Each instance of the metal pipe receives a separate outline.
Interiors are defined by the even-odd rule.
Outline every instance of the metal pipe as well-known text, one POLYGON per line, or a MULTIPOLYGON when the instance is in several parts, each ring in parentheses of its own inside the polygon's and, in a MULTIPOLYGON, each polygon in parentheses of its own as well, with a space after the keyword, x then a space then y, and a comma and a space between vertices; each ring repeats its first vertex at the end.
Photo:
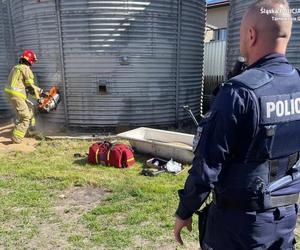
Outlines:
POLYGON ((182 106, 182 108, 189 114, 193 121, 196 127, 198 127, 199 124, 191 109, 188 105, 182 106))
POLYGON ((176 103, 175 112, 175 117, 176 125, 178 125, 179 119, 179 93, 180 75, 180 60, 181 50, 180 52, 181 46, 181 25, 182 7, 182 0, 178 0, 177 25, 177 45, 176 64, 176 77, 175 96, 176 103))
POLYGON ((65 118, 66 125, 68 128, 69 124, 69 120, 67 102, 67 91, 65 77, 64 58, 63 48, 63 44, 61 24, 61 19, 60 4, 60 0, 55 0, 56 16, 57 18, 59 41, 60 56, 61 70, 62 79, 63 91, 64 102, 65 118))

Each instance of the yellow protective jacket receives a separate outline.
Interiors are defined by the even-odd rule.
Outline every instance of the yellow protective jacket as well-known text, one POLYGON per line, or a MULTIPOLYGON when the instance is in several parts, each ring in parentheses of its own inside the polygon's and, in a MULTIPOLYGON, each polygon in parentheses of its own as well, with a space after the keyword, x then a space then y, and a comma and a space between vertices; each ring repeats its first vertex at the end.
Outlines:
POLYGON ((27 98, 26 87, 31 87, 34 91, 34 96, 32 97, 39 99, 40 97, 40 89, 35 85, 34 80, 34 75, 30 67, 26 65, 22 64, 17 64, 17 65, 13 67, 9 75, 7 85, 4 89, 5 92, 12 95, 18 96, 26 100, 27 98))

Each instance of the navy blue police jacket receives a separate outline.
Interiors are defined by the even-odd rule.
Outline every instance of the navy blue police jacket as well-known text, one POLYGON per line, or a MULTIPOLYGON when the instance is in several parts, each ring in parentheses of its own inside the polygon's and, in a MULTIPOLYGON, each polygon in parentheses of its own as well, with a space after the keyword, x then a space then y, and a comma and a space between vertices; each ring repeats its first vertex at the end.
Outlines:
MULTIPOLYGON (((201 206, 211 190, 218 187, 222 175, 226 175, 227 167, 232 162, 243 162, 247 155, 252 144, 258 128, 262 114, 262 112, 259 108, 251 87, 245 87, 243 83, 239 84, 239 78, 228 80, 221 88, 211 108, 199 125, 202 133, 196 147, 193 162, 184 189, 178 191, 180 200, 176 215, 183 219, 191 217, 201 206)), ((271 77, 275 76, 277 80, 270 83, 267 82, 263 88, 262 93, 268 95, 272 94, 273 100, 277 96, 295 93, 300 93, 300 78, 298 72, 287 60, 284 55, 275 53, 264 57, 248 67, 246 71, 252 72, 242 78, 247 81, 247 76, 250 82, 255 85, 255 71, 248 71, 254 69, 266 71, 271 77)), ((299 192, 299 180, 276 191, 276 195, 282 195, 299 192)), ((300 126, 298 130, 299 134, 292 134, 287 136, 286 140, 292 140, 297 148, 300 144, 300 126)), ((275 104, 270 103, 267 111, 269 119, 276 116, 275 104)), ((275 141, 278 150, 286 148, 286 141, 275 141)), ((300 114, 296 114, 298 120, 300 120, 300 114)), ((295 107, 300 110, 300 103, 298 103, 299 107, 295 107)), ((283 129, 288 132, 288 127, 283 129)), ((229 174, 234 176, 234 171, 229 174)), ((240 171, 236 171, 237 176, 240 171)), ((300 96, 296 99, 300 100, 300 96)), ((287 122, 287 126, 291 125, 287 122)))

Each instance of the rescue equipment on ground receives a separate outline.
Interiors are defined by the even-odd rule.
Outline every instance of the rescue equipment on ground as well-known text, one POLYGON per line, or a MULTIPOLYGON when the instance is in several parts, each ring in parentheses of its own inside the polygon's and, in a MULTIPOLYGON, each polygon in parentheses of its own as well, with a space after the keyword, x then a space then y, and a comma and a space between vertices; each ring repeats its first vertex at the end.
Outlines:
POLYGON ((128 140, 132 146, 138 152, 143 154, 150 155, 164 159, 173 159, 181 163, 191 163, 194 156, 192 150, 193 135, 184 133, 177 132, 166 130, 155 129, 151 128, 142 127, 118 134, 117 138, 128 140))
POLYGON ((177 162, 172 159, 168 161, 160 158, 152 158, 148 160, 147 160, 146 164, 141 172, 142 175, 149 176, 155 176, 165 172, 171 173, 175 175, 177 175, 183 171, 184 169, 182 166, 182 164, 177 162))
POLYGON ((49 92, 43 93, 42 92, 42 96, 38 101, 38 110, 42 113, 48 113, 52 111, 57 109, 57 107, 61 100, 61 95, 59 91, 58 87, 55 86, 51 88, 49 92))
POLYGON ((88 158, 88 162, 92 164, 99 164, 109 166, 113 166, 119 168, 127 168, 135 164, 135 160, 134 156, 133 149, 128 146, 124 144, 113 144, 107 141, 95 143, 94 144, 90 146, 89 151, 88 158))

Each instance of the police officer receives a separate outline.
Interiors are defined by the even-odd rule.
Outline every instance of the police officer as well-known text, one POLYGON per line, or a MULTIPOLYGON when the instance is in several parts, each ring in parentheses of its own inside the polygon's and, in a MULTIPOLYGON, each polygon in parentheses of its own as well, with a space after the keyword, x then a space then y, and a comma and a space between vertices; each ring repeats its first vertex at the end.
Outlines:
POLYGON ((211 190, 213 195, 213 201, 210 206, 205 227, 205 231, 201 236, 200 246, 205 250, 284 249, 294 249, 295 241, 293 232, 296 224, 298 207, 297 202, 300 189, 300 163, 299 159, 300 145, 300 79, 299 72, 285 58, 286 49, 291 35, 292 21, 287 0, 260 0, 251 5, 242 19, 240 34, 240 51, 245 58, 248 66, 243 73, 226 81, 218 93, 210 111, 200 123, 198 131, 202 133, 196 147, 193 164, 183 190, 179 190, 179 196, 180 200, 176 215, 174 230, 175 239, 182 244, 181 231, 184 227, 192 231, 192 214, 198 210, 211 190), (274 10, 267 13, 262 10, 274 10))
POLYGON ((39 99, 40 95, 43 91, 35 85, 34 76, 31 67, 37 60, 36 54, 30 50, 26 50, 20 58, 18 64, 13 67, 8 78, 8 82, 4 90, 7 93, 12 106, 18 116, 19 120, 15 127, 11 138, 13 143, 21 143, 26 134, 28 129, 30 125, 34 127, 35 123, 34 112, 32 103, 27 99, 27 93, 30 93, 35 99, 39 99))

